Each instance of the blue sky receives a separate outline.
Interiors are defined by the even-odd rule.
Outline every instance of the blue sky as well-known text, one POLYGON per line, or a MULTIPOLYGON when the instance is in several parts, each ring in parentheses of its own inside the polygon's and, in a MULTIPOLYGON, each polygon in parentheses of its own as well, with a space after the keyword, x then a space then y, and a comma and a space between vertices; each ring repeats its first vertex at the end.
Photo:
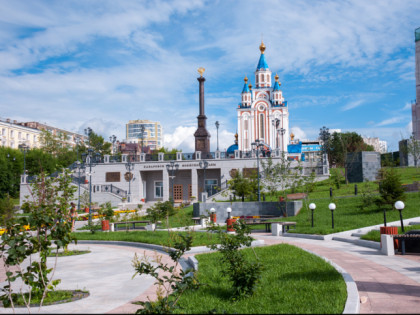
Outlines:
POLYGON ((220 121, 219 146, 223 150, 233 143, 236 126, 236 108, 240 100, 244 75, 252 79, 260 54, 258 47, 262 37, 266 46, 266 59, 271 71, 279 75, 284 96, 289 105, 290 126, 298 138, 316 139, 322 126, 357 132, 363 135, 388 140, 389 150, 396 150, 400 139, 408 137, 411 131, 411 101, 415 99, 414 54, 414 29, 420 26, 420 4, 419 0, 393 1, 313 1, 189 0, 161 1, 109 0, 50 1, 0 0, 0 117, 26 121, 37 121, 79 132, 89 126, 106 138, 115 133, 119 139, 124 139, 125 125, 131 119, 159 120, 163 125, 165 146, 178 148, 191 153, 194 147, 193 135, 198 113, 198 67, 205 67, 206 112, 208 129, 212 135, 212 151, 216 146, 215 120, 220 121))

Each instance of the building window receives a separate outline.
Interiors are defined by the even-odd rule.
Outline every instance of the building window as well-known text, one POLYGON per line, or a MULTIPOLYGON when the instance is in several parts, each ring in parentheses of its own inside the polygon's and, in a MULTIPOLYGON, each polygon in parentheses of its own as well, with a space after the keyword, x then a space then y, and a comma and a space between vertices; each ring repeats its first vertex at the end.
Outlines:
POLYGON ((261 82, 264 82, 264 76, 265 75, 261 74, 261 82))
POLYGON ((12 129, 10 132, 10 137, 13 138, 14 136, 14 132, 12 129))
POLYGON ((161 181, 156 181, 155 184, 155 196, 153 197, 158 198, 163 198, 163 182, 161 181))
POLYGON ((271 81, 269 79, 269 75, 267 73, 267 82, 271 81))
POLYGON ((260 114, 260 136, 259 134, 260 139, 264 139, 264 114, 260 114))

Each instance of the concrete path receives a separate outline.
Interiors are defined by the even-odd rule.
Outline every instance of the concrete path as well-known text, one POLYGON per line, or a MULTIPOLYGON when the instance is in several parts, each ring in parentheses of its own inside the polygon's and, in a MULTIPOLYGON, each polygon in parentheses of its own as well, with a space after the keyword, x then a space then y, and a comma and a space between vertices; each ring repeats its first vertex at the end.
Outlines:
MULTIPOLYGON (((131 304, 131 301, 147 300, 147 296, 156 298, 154 285, 155 279, 149 276, 137 276, 132 278, 135 272, 132 263, 135 252, 140 258, 145 254, 149 257, 153 257, 157 254, 154 251, 122 246, 102 245, 72 245, 68 248, 81 250, 90 249, 91 253, 77 256, 59 257, 56 272, 54 278, 63 280, 56 289, 78 289, 87 290, 91 293, 89 297, 74 302, 42 307, 41 313, 120 313, 134 313, 140 306, 131 304)), ((27 308, 17 308, 16 313, 28 313, 27 308)), ((0 308, 0 313, 12 313, 11 309, 0 308)), ((164 261, 170 263, 169 255, 161 255, 164 261)), ((31 308, 31 313, 38 313, 38 308, 31 308)), ((54 263, 52 258, 49 264, 54 263)), ((0 284, 4 286, 5 282, 0 284)))

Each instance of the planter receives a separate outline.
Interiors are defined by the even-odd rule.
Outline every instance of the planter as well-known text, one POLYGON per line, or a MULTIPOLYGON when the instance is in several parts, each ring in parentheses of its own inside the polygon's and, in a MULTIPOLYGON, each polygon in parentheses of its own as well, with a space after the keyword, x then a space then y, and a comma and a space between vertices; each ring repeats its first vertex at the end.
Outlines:
POLYGON ((102 220, 102 231, 109 231, 110 227, 109 229, 109 220, 102 220))
POLYGON ((89 182, 87 179, 83 182, 86 184, 90 183, 89 182))
POLYGON ((85 207, 84 211, 86 212, 84 213, 89 213, 89 208, 87 207, 85 207))
POLYGON ((233 227, 233 225, 236 221, 238 219, 228 219, 226 220, 227 226, 227 231, 229 232, 233 232, 235 231, 233 227))
POLYGON ((216 213, 212 213, 211 212, 210 217, 211 222, 216 223, 216 213))
MULTIPOLYGON (((386 226, 382 226, 381 228, 380 226, 380 232, 381 236, 383 234, 394 235, 398 235, 398 227, 391 226, 387 227, 386 226)), ((398 249, 398 240, 394 240, 394 249, 398 249)), ((381 249, 382 247, 382 241, 381 243, 381 249)))

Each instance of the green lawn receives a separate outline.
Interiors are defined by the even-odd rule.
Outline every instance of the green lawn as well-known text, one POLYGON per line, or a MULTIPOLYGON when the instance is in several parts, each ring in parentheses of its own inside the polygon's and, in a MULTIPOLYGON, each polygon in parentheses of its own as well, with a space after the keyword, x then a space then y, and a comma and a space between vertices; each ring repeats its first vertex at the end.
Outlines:
MULTIPOLYGON (((361 239, 368 240, 372 241, 379 242, 381 241, 381 237, 380 232, 379 230, 372 230, 366 234, 361 236, 361 239)), ((420 225, 407 225, 409 226, 404 226, 405 233, 411 230, 420 230, 420 225)), ((399 234, 403 234, 400 225, 398 228, 398 232, 399 234)))
MULTIPOLYGON (((341 275, 330 265, 320 258, 288 244, 253 248, 264 266, 261 280, 253 296, 237 301, 231 301, 231 289, 229 280, 222 268, 220 253, 201 254, 195 256, 199 262, 198 277, 199 281, 204 284, 199 290, 185 292, 178 303, 182 308, 177 313, 194 314, 208 314, 212 311, 218 314, 230 313, 239 314, 277 314, 281 313, 290 314, 339 314, 343 312, 347 296, 345 283, 341 275)), ((251 249, 243 249, 249 259, 256 259, 251 249)))
MULTIPOLYGON (((349 198, 336 198, 334 201, 336 205, 336 209, 334 212, 334 222, 335 228, 332 230, 332 219, 331 212, 328 207, 330 199, 309 199, 309 203, 313 202, 317 205, 314 211, 314 228, 311 227, 311 212, 307 207, 305 201, 299 214, 294 217, 283 218, 278 221, 292 221, 297 222, 296 230, 290 232, 309 234, 319 234, 323 235, 348 230, 375 225, 383 223, 383 211, 379 209, 373 204, 366 209, 362 210, 358 207, 361 202, 360 196, 349 198)), ((403 218, 410 218, 420 216, 420 193, 406 193, 405 209, 403 211, 403 218)), ((399 221, 399 212, 396 210, 386 210, 387 222, 395 221, 399 221)))
MULTIPOLYGON (((179 234, 186 235, 188 232, 173 232, 169 233, 166 231, 119 231, 115 232, 98 232, 93 234, 89 232, 84 232, 72 233, 79 240, 98 240, 121 241, 135 242, 160 245, 163 246, 171 246, 179 234)), ((214 233, 193 232, 194 237, 192 246, 201 246, 213 244, 218 242, 218 235, 214 233)))

